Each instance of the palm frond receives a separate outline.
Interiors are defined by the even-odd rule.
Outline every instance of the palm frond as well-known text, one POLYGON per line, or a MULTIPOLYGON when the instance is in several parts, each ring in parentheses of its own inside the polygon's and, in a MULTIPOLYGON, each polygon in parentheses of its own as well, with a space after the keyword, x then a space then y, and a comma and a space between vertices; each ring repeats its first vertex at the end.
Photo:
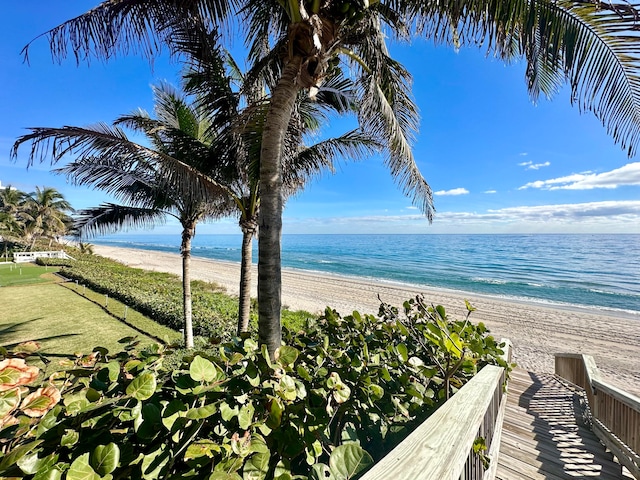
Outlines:
POLYGON ((451 43, 454 31, 461 43, 483 45, 498 56, 508 60, 515 56, 524 57, 528 63, 526 73, 530 93, 534 101, 541 93, 551 96, 566 82, 570 87, 573 101, 582 110, 591 111, 601 122, 613 139, 631 156, 635 153, 640 136, 640 6, 637 2, 585 0, 506 0, 499 2, 488 0, 446 0, 441 2, 421 2, 420 11, 423 21, 418 27, 421 33, 440 42, 451 43))
POLYGON ((22 51, 27 61, 30 45, 43 36, 47 37, 53 57, 60 61, 72 54, 78 63, 82 61, 89 61, 93 58, 105 60, 120 54, 138 54, 150 59, 160 53, 163 45, 171 44, 171 33, 174 26, 194 16, 205 18, 217 23, 223 23, 237 7, 236 0, 105 0, 97 6, 83 14, 61 24, 33 40, 22 51))
POLYGON ((382 150, 383 146, 375 138, 357 129, 336 137, 327 139, 310 146, 302 148, 297 154, 285 159, 283 167, 283 183, 288 196, 302 188, 309 179, 328 171, 334 174, 336 161, 359 161, 382 150))
POLYGON ((127 206, 110 203, 104 203, 97 207, 80 210, 74 221, 74 226, 82 237, 89 237, 95 235, 103 235, 117 232, 125 229, 150 228, 157 224, 165 221, 165 212, 157 209, 151 209, 127 206))

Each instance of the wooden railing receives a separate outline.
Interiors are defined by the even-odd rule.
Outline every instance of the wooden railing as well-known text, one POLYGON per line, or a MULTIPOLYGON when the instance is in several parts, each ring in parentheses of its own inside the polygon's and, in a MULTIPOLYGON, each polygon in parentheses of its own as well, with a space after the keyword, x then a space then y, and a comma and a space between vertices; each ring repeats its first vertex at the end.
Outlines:
MULTIPOLYGON (((459 480, 489 480, 495 477, 498 461, 498 453, 506 403, 505 384, 507 371, 499 366, 487 365, 393 450, 363 475, 362 480, 387 480, 391 478, 419 480, 459 480), (485 468, 479 455, 473 451, 474 441, 480 437, 484 439, 487 447, 485 454, 489 461, 489 469, 485 468)), ((511 344, 507 341, 505 357, 510 362, 511 354, 511 344)))
POLYGON ((635 478, 640 480, 640 398, 626 392, 604 381, 601 376, 594 359, 590 355, 572 354, 555 354, 555 371, 557 375, 579 386, 585 390, 588 400, 592 418, 593 431, 635 478))

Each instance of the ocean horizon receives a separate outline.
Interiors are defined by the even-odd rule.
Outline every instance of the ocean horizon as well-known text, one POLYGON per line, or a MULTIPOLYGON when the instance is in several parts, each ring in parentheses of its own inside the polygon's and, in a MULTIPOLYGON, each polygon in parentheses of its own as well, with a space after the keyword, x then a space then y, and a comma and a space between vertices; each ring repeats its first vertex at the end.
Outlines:
MULTIPOLYGON (((282 243, 282 267, 381 281, 414 285, 426 288, 485 295, 505 299, 531 302, 563 307, 584 307, 640 316, 640 235, 633 234, 285 234, 282 243)), ((180 235, 156 234, 152 233, 122 234, 101 237, 91 240, 94 244, 176 253, 180 252, 180 235)), ((241 235, 198 234, 193 240, 192 256, 218 260, 239 262, 241 253, 241 235)), ((257 262, 257 241, 254 241, 253 261, 257 262)))

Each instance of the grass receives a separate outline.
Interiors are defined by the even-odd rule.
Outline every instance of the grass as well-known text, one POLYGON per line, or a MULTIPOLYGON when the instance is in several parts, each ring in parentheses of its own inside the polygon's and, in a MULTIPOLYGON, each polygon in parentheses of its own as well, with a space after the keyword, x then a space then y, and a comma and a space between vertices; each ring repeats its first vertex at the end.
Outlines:
POLYGON ((75 282, 68 282, 61 285, 86 299, 94 304, 99 306, 113 317, 130 326, 135 329, 145 333, 154 338, 166 343, 170 343, 181 340, 182 336, 179 332, 160 324, 146 316, 130 308, 123 303, 106 295, 95 292, 75 282))
POLYGON ((20 264, 8 263, 0 263, 0 287, 22 285, 37 283, 45 283, 55 281, 55 278, 52 274, 60 269, 57 267, 51 267, 39 266, 32 263, 24 263, 20 264))
POLYGON ((9 347, 24 341, 35 340, 42 345, 41 353, 55 362, 56 358, 66 358, 77 352, 90 353, 95 346, 102 346, 113 352, 122 351, 122 346, 117 340, 129 336, 137 336, 142 343, 154 343, 154 339, 142 334, 118 320, 98 306, 80 295, 55 283, 0 288, 0 344, 9 347))

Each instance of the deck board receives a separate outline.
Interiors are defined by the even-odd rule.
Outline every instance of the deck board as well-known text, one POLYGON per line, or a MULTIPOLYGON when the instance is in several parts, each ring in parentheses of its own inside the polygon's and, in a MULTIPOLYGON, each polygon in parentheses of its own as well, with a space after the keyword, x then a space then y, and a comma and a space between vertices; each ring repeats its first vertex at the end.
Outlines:
POLYGON ((598 478, 610 480, 634 478, 624 471, 590 429, 584 417, 584 398, 550 374, 538 374, 515 368, 509 381, 507 402, 496 479, 501 480, 559 480, 581 478, 598 478))

